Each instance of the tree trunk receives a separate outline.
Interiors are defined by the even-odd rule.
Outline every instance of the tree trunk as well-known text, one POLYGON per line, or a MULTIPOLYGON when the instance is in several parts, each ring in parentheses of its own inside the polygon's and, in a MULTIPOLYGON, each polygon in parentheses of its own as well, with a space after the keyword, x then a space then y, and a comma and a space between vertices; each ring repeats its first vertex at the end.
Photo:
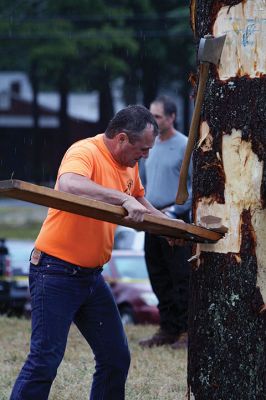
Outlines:
POLYGON ((148 108, 149 108, 151 103, 157 96, 158 92, 159 72, 159 68, 155 69, 154 63, 151 63, 149 59, 146 59, 146 63, 144 59, 142 70, 142 80, 143 100, 143 104, 148 108))
POLYGON ((266 113, 266 59, 265 28, 266 6, 265 0, 222 1, 218 0, 191 0, 192 26, 198 39, 209 33, 217 36, 228 33, 219 67, 212 66, 209 74, 199 130, 199 139, 194 151, 193 208, 195 222, 199 223, 202 216, 213 215, 221 218, 224 225, 228 227, 228 233, 224 239, 213 245, 199 244, 195 250, 198 258, 192 269, 189 327, 188 374, 189 398, 199 400, 266 400, 266 268, 266 113))
POLYGON ((41 140, 41 131, 39 125, 39 119, 40 115, 38 103, 39 82, 37 70, 37 66, 35 62, 32 62, 30 70, 30 78, 32 86, 33 94, 32 107, 33 129, 33 165, 34 167, 32 173, 32 177, 35 183, 41 183, 42 156, 41 147, 42 147, 41 140))
POLYGON ((140 78, 140 69, 136 67, 136 66, 133 60, 129 58, 127 61, 130 66, 130 69, 127 76, 125 78, 123 88, 123 98, 126 104, 126 105, 137 104, 138 102, 138 97, 140 78))
POLYGON ((99 128, 101 132, 105 131, 109 122, 114 115, 114 111, 112 93, 111 88, 110 81, 108 76, 102 76, 102 80, 101 85, 99 89, 99 128))
POLYGON ((58 83, 60 98, 59 120, 60 124, 60 131, 62 151, 64 153, 66 149, 70 146, 70 136, 68 120, 68 101, 69 87, 69 83, 66 68, 65 66, 62 71, 60 75, 58 83))

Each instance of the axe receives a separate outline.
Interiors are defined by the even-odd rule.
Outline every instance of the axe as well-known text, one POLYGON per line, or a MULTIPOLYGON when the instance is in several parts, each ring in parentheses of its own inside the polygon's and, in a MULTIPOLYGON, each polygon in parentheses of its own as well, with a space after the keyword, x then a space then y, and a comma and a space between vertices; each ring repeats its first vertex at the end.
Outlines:
POLYGON ((210 64, 218 65, 225 41, 226 35, 215 37, 211 35, 206 35, 200 41, 198 53, 198 58, 200 62, 199 82, 195 104, 190 127, 187 145, 181 167, 180 173, 178 190, 176 198, 176 204, 184 204, 188 197, 187 182, 188 171, 191 157, 197 135, 202 105, 204 97, 204 93, 209 72, 210 64))

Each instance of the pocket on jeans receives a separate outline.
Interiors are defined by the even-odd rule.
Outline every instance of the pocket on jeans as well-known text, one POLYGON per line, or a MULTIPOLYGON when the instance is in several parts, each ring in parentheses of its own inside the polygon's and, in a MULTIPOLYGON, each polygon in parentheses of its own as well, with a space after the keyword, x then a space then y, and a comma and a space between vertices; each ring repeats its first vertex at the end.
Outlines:
POLYGON ((44 270, 42 270, 42 274, 44 277, 48 277, 52 279, 59 279, 63 280, 64 279, 68 279, 74 276, 73 270, 71 270, 65 267, 61 266, 59 267, 61 268, 56 268, 53 266, 48 264, 44 270))

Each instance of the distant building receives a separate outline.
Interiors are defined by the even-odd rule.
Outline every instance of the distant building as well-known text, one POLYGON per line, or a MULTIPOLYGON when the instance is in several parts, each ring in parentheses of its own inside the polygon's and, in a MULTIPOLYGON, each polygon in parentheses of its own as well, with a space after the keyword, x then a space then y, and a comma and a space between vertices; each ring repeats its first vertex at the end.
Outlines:
MULTIPOLYGON (((34 121, 33 92, 28 76, 21 72, 0 72, 0 179, 8 179, 13 174, 14 178, 26 180, 48 182, 53 181, 61 158, 66 148, 75 141, 89 136, 93 136, 99 132, 97 123, 99 118, 98 107, 98 95, 96 91, 89 93, 70 93, 68 97, 67 120, 68 132, 61 132, 59 112, 60 98, 58 93, 38 93, 37 99, 38 109, 38 118, 34 121)), ((116 111, 124 106, 122 102, 118 87, 114 87, 114 105, 116 111)))
MULTIPOLYGON (((28 77, 25 73, 19 72, 0 72, 0 127, 5 126, 13 126, 33 127, 33 121, 31 117, 33 94, 31 85, 28 77)), ((98 94, 96 91, 89 93, 83 94, 75 93, 71 93, 68 97, 68 108, 67 112, 69 117, 75 119, 79 119, 83 121, 97 122, 98 118, 98 94)), ((55 92, 42 92, 38 94, 38 104, 40 108, 40 126, 54 128, 59 126, 59 121, 56 117, 59 111, 60 101, 59 94, 55 92)))
MULTIPOLYGON (((60 126, 60 97, 58 93, 39 92, 37 96, 37 108, 34 104, 33 92, 29 77, 22 72, 0 72, 0 179, 8 179, 12 176, 15 178, 35 182, 50 183, 54 182, 59 164, 66 149, 71 143, 86 137, 93 136, 101 131, 99 124, 99 111, 98 107, 99 95, 96 91, 89 93, 69 93, 67 100, 67 128, 60 126)), ((123 79, 117 79, 112 85, 112 94, 114 110, 116 112, 125 106, 123 99, 123 79)), ((170 86, 161 92, 170 95, 177 100, 179 129, 183 129, 183 100, 177 93, 176 88, 170 86)), ((141 91, 138 96, 141 104, 141 91)))

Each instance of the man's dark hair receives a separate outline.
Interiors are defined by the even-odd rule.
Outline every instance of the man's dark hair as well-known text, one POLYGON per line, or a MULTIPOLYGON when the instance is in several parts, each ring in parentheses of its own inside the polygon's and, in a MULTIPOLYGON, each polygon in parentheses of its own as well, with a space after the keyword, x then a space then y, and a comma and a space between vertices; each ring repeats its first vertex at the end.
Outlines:
POLYGON ((175 102, 170 96, 164 95, 160 95, 151 103, 161 103, 163 106, 165 115, 171 116, 169 115, 175 114, 175 116, 174 127, 177 128, 177 121, 176 123, 177 115, 177 107, 175 102))
POLYGON ((129 141, 133 144, 141 138, 143 130, 147 127, 148 123, 152 125, 154 129, 154 136, 157 136, 159 132, 158 126, 154 118, 150 112, 146 107, 139 105, 131 105, 119 111, 112 119, 109 123, 107 128, 104 134, 109 138, 114 138, 118 133, 123 132, 127 134, 129 141))

